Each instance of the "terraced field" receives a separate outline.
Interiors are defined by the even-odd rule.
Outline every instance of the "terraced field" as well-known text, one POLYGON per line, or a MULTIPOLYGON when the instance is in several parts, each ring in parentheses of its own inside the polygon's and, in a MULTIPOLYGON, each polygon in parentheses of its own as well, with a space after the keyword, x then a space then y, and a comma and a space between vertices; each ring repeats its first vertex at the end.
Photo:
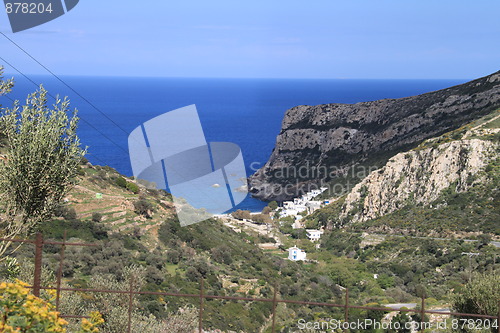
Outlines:
POLYGON ((144 234, 151 229, 153 235, 159 225, 174 213, 173 206, 171 199, 164 191, 148 190, 131 178, 125 179, 127 183, 133 183, 140 189, 134 193, 125 187, 119 185, 116 179, 123 178, 116 170, 109 167, 94 166, 89 163, 82 165, 78 184, 71 191, 65 199, 66 204, 74 209, 79 220, 91 220, 96 213, 101 215, 100 221, 108 226, 111 232, 136 233, 144 234), (145 214, 139 214, 133 204, 142 199, 150 204, 151 209, 145 214))

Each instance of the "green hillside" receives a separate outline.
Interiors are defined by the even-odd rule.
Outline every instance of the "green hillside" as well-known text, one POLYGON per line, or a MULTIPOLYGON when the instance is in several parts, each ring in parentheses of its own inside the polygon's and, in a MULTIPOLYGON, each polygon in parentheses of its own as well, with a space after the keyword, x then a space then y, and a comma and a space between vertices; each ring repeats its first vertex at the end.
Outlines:
MULTIPOLYGON (((403 207, 389 214, 373 219, 351 225, 349 217, 340 217, 344 204, 345 196, 341 197, 334 203, 319 210, 307 217, 311 224, 330 225, 349 225, 349 228, 360 232, 364 231, 371 232, 391 231, 391 233, 418 235, 432 235, 440 237, 453 237, 462 238, 469 236, 474 238, 477 233, 486 233, 493 237, 500 235, 500 188, 500 153, 497 145, 495 154, 481 171, 467 179, 468 187, 467 191, 458 191, 456 182, 443 190, 438 198, 425 205, 417 204, 412 200, 407 200, 403 207)), ((487 116, 461 128, 438 137, 425 141, 412 150, 418 151, 431 147, 436 147, 454 141, 459 141, 465 139, 477 139, 490 141, 498 145, 500 141, 500 111, 495 111, 487 116)), ((359 210, 363 209, 364 204, 360 203, 359 210)))

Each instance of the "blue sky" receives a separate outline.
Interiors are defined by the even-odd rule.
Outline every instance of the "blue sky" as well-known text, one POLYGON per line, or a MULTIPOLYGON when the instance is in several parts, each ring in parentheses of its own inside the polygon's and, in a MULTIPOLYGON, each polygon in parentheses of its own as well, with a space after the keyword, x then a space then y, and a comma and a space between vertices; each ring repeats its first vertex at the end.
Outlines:
MULTIPOLYGON (((6 14, 0 12, 0 30, 55 73, 61 75, 197 77, 316 78, 424 78, 463 79, 480 77, 499 70, 500 50, 500 0, 465 1, 429 0, 357 0, 343 1, 325 0, 217 1, 156 1, 80 0, 79 4, 66 15, 38 27, 15 34, 11 33, 6 14)), ((45 74, 44 70, 0 35, 0 55, 24 72, 31 74, 45 74)), ((5 65, 7 72, 15 72, 5 65)))

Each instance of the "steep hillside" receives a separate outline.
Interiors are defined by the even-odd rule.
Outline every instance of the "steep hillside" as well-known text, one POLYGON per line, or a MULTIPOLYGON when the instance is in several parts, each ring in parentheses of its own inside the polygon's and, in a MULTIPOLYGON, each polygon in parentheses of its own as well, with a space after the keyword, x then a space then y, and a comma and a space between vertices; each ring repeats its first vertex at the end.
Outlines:
POLYGON ((326 209, 313 215, 310 219, 319 218, 328 225, 344 225, 357 222, 359 230, 363 226, 373 231, 380 231, 394 228, 414 233, 432 234, 466 232, 482 232, 500 235, 499 181, 500 173, 500 112, 498 110, 473 123, 439 137, 427 140, 415 149, 395 155, 381 168, 371 173, 351 190, 348 194, 326 209))
MULTIPOLYGON (((248 229, 233 230, 217 218, 181 228, 167 192, 144 189, 132 179, 126 178, 111 168, 84 163, 81 167, 78 185, 72 190, 52 221, 48 221, 38 227, 46 239, 61 240, 66 230, 68 239, 75 242, 84 241, 94 243, 97 247, 67 247, 65 255, 63 273, 64 285, 104 289, 117 288, 117 284, 109 284, 105 281, 123 281, 130 269, 141 272, 142 290, 155 291, 159 290, 193 294, 199 293, 200 279, 204 279, 205 293, 241 297, 272 298, 274 286, 279 285, 278 297, 294 298, 298 300, 339 301, 340 290, 326 277, 318 281, 323 275, 308 270, 305 264, 285 260, 285 252, 275 248, 276 254, 260 249, 258 244, 275 240, 248 229)), ((208 300, 204 306, 204 327, 208 329, 218 329, 224 332, 259 332, 270 326, 271 303, 208 300)), ((176 313, 177 309, 184 306, 198 307, 199 299, 171 298, 166 299, 158 296, 143 296, 138 301, 138 311, 161 322, 176 313)), ((74 296, 62 299, 63 311, 69 314, 86 314, 85 309, 95 308, 100 299, 93 294, 74 296)), ((46 245, 44 256, 44 268, 50 278, 46 283, 53 284, 59 261, 59 247, 46 245)), ((20 248, 14 255, 20 264, 21 277, 27 281, 31 280, 33 272, 29 272, 33 257, 33 248, 28 245, 20 248)), ((103 332, 124 332, 123 322, 113 322, 114 328, 103 332)), ((108 322, 113 314, 106 309, 99 308, 108 322)), ((295 313, 300 307, 286 310, 288 315, 295 313)), ((0 264, 0 280, 6 269, 0 264)), ((326 309, 332 315, 336 309, 326 309)))
POLYGON ((65 199, 66 203, 60 215, 63 219, 68 210, 77 218, 83 221, 88 221, 93 219, 103 224, 108 228, 110 233, 122 232, 126 234, 135 232, 141 235, 155 235, 162 222, 176 215, 170 195, 164 191, 147 189, 134 181, 121 175, 115 169, 105 166, 95 166, 89 163, 81 165, 78 183, 65 199))
POLYGON ((359 164, 380 166, 380 162, 397 153, 412 147, 424 140, 459 127, 492 111, 500 106, 500 71, 491 75, 457 86, 416 96, 398 99, 387 99, 350 105, 344 104, 330 104, 314 106, 297 106, 287 111, 282 124, 282 129, 277 139, 275 148, 268 162, 249 179, 252 194, 258 198, 266 200, 283 200, 291 198, 314 184, 330 181, 349 168, 359 164))

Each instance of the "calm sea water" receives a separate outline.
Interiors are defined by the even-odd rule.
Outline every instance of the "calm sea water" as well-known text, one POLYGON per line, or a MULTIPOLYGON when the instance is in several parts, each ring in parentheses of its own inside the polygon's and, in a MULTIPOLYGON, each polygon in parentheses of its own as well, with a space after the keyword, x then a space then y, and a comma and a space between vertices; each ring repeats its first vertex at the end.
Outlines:
MULTIPOLYGON (((94 164, 109 165, 128 176, 132 174, 128 153, 127 136, 135 127, 156 116, 180 107, 196 103, 207 141, 226 141, 236 143, 241 147, 248 174, 252 173, 266 162, 271 153, 286 110, 297 105, 312 105, 328 103, 353 103, 388 98, 404 97, 440 89, 462 83, 467 80, 342 80, 224 79, 162 78, 71 77, 60 77, 79 94, 82 98, 55 78, 50 76, 28 76, 37 83, 43 83, 52 95, 69 96, 73 107, 78 108, 81 119, 79 134, 83 144, 89 147, 88 159, 94 164), (110 121, 99 112, 106 114, 110 121)), ((10 97, 24 101, 27 94, 35 89, 35 85, 22 76, 15 76, 16 86, 10 97)), ((265 203, 248 197, 238 208, 260 211, 265 203)), ((4 107, 13 103, 3 96, 0 101, 4 107)))

